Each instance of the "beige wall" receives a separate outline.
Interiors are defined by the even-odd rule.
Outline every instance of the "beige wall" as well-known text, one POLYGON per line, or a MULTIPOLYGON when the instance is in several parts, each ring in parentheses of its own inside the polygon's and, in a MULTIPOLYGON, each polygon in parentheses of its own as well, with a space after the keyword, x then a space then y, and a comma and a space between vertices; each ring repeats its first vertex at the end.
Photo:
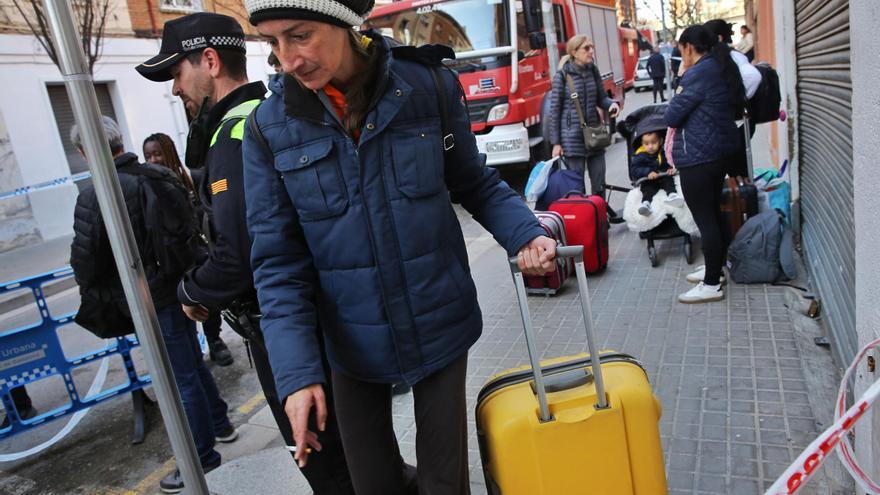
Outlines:
MULTIPOLYGON (((107 36, 132 36, 132 28, 126 0, 109 0, 109 11, 105 31, 107 36)), ((5 34, 9 33, 30 34, 31 32, 23 18, 15 6, 12 0, 0 0, 0 33, 5 34)), ((29 14, 29 18, 33 20, 33 14, 30 5, 30 0, 18 0, 19 4, 23 6, 29 14)), ((86 0, 73 0, 71 4, 75 7, 86 0)), ((102 0, 88 0, 100 2, 102 0)))

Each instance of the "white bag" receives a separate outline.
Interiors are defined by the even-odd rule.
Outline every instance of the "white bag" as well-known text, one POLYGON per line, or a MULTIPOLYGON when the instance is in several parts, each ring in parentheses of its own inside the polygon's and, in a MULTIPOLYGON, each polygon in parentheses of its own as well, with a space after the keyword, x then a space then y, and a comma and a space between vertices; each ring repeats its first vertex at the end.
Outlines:
POLYGON ((548 183, 548 179, 554 163, 558 160, 559 157, 555 157, 548 160, 536 163, 529 176, 525 189, 526 200, 530 202, 535 202, 543 194, 547 187, 548 183))

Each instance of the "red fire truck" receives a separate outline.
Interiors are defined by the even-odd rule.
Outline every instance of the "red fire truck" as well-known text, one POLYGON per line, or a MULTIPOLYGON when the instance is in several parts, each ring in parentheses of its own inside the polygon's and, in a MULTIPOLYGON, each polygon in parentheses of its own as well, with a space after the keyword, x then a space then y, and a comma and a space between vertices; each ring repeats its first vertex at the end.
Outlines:
POLYGON ((596 45, 595 60, 602 75, 606 92, 617 101, 623 102, 624 72, 618 37, 614 0, 403 0, 375 8, 367 21, 369 26, 405 44, 414 45, 437 43, 449 45, 456 51, 456 59, 448 64, 458 72, 468 101, 471 123, 480 151, 487 155, 487 164, 492 166, 527 163, 530 159, 530 149, 541 146, 536 156, 540 158, 546 153, 545 131, 541 128, 542 117, 548 106, 547 96, 555 69, 547 43, 555 42, 557 53, 564 54, 566 40, 576 34, 587 34, 596 45), (544 18, 554 20, 547 31, 555 34, 552 40, 545 38, 544 18))

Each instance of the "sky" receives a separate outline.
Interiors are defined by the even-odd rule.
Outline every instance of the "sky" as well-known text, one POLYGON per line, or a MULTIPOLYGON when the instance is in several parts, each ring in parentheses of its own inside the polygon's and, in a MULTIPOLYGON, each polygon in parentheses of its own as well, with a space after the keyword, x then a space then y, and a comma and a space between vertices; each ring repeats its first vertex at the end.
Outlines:
POLYGON ((660 0, 636 0, 637 16, 640 19, 653 19, 660 20, 661 10, 661 4, 660 0))

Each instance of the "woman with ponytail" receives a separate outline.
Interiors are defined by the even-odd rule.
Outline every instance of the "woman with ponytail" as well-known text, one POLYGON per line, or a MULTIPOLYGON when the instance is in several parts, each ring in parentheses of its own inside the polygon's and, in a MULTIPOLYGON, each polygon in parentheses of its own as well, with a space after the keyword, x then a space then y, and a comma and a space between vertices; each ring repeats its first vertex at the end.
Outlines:
MULTIPOLYGON (((731 96, 738 102, 741 97, 747 100, 752 98, 757 90, 762 80, 761 73, 752 65, 744 54, 730 48, 731 38, 732 33, 730 24, 720 18, 705 22, 704 27, 715 36, 715 44, 712 49, 713 55, 717 57, 719 61, 725 60, 725 53, 734 63, 739 73, 741 86, 744 94, 731 92, 731 96)), ((727 169, 727 174, 732 177, 749 177, 745 145, 746 134, 741 128, 740 133, 743 146, 739 153, 730 159, 727 169)), ((728 80, 728 85, 736 90, 736 78, 728 68, 724 77, 728 80)), ((748 140, 754 135, 755 127, 753 124, 749 129, 748 140)))
POLYGON ((441 63, 455 53, 443 45, 404 46, 373 31, 358 31, 374 0, 244 0, 251 22, 281 63, 284 76, 269 82, 270 95, 251 115, 243 140, 245 194, 255 282, 263 318, 261 322, 277 387, 294 432, 297 459, 301 466, 320 453, 326 412, 326 392, 333 395, 347 463, 358 495, 410 494, 460 495, 469 493, 466 384, 467 352, 480 336, 482 320, 461 229, 451 202, 461 203, 500 242, 526 273, 543 273, 554 267, 555 242, 548 238, 530 210, 479 154, 458 77, 441 63), (413 386, 418 488, 408 484, 392 422, 392 384, 404 382, 413 386), (324 340, 331 371, 329 381, 321 364, 320 341, 324 340))
POLYGON ((686 277, 699 285, 679 296, 679 301, 685 303, 697 303, 721 300, 725 296, 721 285, 723 261, 726 257, 726 247, 729 243, 727 229, 722 229, 722 214, 720 210, 720 198, 728 160, 738 151, 741 143, 735 121, 737 115, 743 108, 741 100, 743 90, 738 70, 728 54, 718 50, 713 52, 714 36, 700 24, 686 28, 679 39, 682 56, 682 79, 665 113, 667 124, 675 129, 672 146, 672 161, 680 173, 682 192, 700 231, 705 265, 686 277))

